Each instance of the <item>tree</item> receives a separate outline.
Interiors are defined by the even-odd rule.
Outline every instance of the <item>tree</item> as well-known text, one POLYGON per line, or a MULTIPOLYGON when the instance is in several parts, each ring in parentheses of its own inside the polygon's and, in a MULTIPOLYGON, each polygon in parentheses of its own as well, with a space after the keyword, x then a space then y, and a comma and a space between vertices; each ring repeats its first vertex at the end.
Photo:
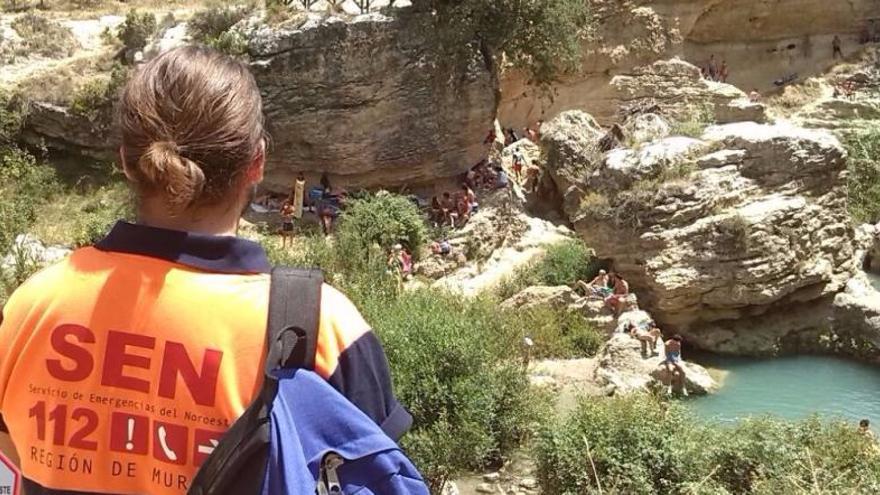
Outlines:
POLYGON ((485 56, 497 60, 502 54, 513 66, 524 70, 536 84, 548 84, 563 74, 578 70, 582 54, 581 43, 592 21, 587 0, 413 0, 414 8, 419 11, 431 12, 438 43, 449 60, 468 61, 467 53, 476 42, 485 56))

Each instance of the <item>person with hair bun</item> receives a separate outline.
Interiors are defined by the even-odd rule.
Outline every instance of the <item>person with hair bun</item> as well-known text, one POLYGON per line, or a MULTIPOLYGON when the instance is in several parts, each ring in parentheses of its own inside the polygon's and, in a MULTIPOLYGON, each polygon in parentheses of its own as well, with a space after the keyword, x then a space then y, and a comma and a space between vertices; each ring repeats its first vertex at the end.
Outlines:
MULTIPOLYGON (((243 412, 261 389, 265 354, 271 266, 261 245, 236 236, 241 215, 263 178, 267 149, 261 94, 246 65, 208 47, 184 46, 166 52, 139 67, 128 81, 118 104, 121 131, 120 166, 138 198, 136 223, 118 222, 103 240, 34 275, 9 297, 0 325, 0 450, 20 464, 25 493, 182 494, 222 434, 243 412)), ((381 343, 347 297, 325 284, 322 289, 314 370, 395 441, 410 427, 411 418, 394 397, 387 361, 381 343)))

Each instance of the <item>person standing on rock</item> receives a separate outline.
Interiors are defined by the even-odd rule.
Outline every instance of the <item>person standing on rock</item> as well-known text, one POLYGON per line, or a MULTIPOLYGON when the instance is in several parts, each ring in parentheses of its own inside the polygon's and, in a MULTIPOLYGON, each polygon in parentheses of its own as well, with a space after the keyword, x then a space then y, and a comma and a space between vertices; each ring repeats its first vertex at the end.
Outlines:
POLYGON ((641 353, 643 357, 648 357, 648 351, 650 348, 650 355, 654 356, 658 354, 656 349, 657 343, 662 336, 662 333, 654 321, 649 321, 646 328, 644 329, 638 325, 631 325, 630 331, 630 335, 640 341, 641 349, 641 353))
POLYGON ((720 66, 718 77, 718 82, 726 83, 729 76, 729 68, 725 59, 720 66))
POLYGON ((674 334, 670 339, 665 342, 665 358, 662 364, 665 368, 668 375, 667 390, 667 394, 671 395, 673 390, 673 384, 676 380, 676 371, 678 374, 678 379, 683 395, 687 396, 687 392, 685 384, 686 373, 684 369, 681 355, 683 338, 678 334, 674 334))
POLYGON ((302 218, 304 198, 305 182, 304 174, 300 173, 294 183, 292 198, 294 211, 293 212, 293 218, 300 219, 302 218))
POLYGON ((516 181, 520 183, 523 167, 525 162, 525 158, 521 150, 518 149, 514 151, 512 158, 513 158, 513 163, 512 167, 516 181))
POLYGON ((844 58, 842 50, 842 42, 839 36, 835 35, 832 41, 833 55, 833 59, 840 58, 844 58))
POLYGON ((718 75, 719 71, 717 63, 715 59, 715 55, 712 54, 709 61, 707 65, 707 70, 709 78, 714 81, 718 81, 718 75))

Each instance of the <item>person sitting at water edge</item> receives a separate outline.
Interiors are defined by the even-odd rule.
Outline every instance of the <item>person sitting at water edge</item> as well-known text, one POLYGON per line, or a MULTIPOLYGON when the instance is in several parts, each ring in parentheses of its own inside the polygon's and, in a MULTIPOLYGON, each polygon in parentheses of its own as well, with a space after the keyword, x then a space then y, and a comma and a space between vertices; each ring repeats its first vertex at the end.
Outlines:
POLYGON ((870 421, 867 419, 863 419, 859 421, 858 433, 861 435, 871 439, 872 441, 875 437, 873 432, 870 428, 870 421))
POLYGON ((685 384, 686 373, 683 366, 681 355, 683 338, 678 334, 674 334, 670 339, 665 342, 665 358, 662 363, 668 373, 667 394, 672 394, 673 388, 673 384, 676 380, 676 374, 678 374, 678 379, 683 395, 687 396, 687 392, 685 384))

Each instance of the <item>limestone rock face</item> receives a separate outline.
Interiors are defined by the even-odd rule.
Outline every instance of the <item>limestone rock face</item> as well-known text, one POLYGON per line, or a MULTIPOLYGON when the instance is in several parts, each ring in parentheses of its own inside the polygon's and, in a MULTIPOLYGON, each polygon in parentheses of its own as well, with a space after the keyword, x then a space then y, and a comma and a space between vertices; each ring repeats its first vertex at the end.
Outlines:
POLYGON ((864 273, 860 273, 848 282, 844 291, 836 295, 834 300, 833 323, 839 337, 834 341, 827 343, 833 347, 852 347, 843 350, 876 360, 880 357, 880 308, 880 293, 868 281, 864 273))
POLYGON ((578 298, 577 294, 568 286, 533 286, 525 289, 506 300, 500 306, 505 309, 526 309, 538 306, 566 307, 574 303, 578 298))
POLYGON ((101 159, 112 160, 116 155, 116 148, 120 141, 117 128, 110 122, 92 122, 88 118, 78 115, 69 109, 61 106, 43 102, 32 102, 27 117, 27 125, 23 132, 22 138, 27 142, 33 145, 45 145, 50 148, 77 153, 101 159))
POLYGON ((418 183, 456 176, 481 160, 486 151, 483 140, 493 126, 496 105, 493 76, 476 50, 465 74, 451 75, 431 47, 429 18, 414 16, 392 19, 375 13, 344 22, 332 17, 325 20, 311 19, 300 27, 270 30, 262 26, 251 35, 252 69, 264 96, 265 110, 276 152, 270 155, 266 172, 267 185, 285 190, 299 171, 315 174, 327 172, 335 183, 355 187, 371 187, 418 183))
MULTIPOLYGON (((664 357, 664 346, 662 340, 657 340, 656 355, 642 356, 641 345, 639 341, 627 334, 615 333, 606 343, 601 351, 598 365, 595 372, 595 377, 599 384, 605 387, 606 392, 612 395, 623 395, 658 388, 666 382, 665 370, 661 367, 664 357)), ((685 370, 685 387, 690 394, 701 395, 713 392, 718 388, 716 383, 702 366, 687 361, 683 363, 685 370)))
POLYGON ((12 269, 16 266, 17 260, 23 259, 38 266, 45 266, 62 260, 70 254, 72 250, 63 246, 46 246, 39 239, 27 234, 20 234, 15 240, 9 253, 4 256, 0 257, 0 268, 7 269, 12 269))
MULTIPOLYGON (((802 129, 787 124, 769 125, 743 123, 709 127, 700 140, 656 160, 628 149, 598 155, 588 138, 581 138, 576 149, 571 145, 574 138, 593 132, 587 125, 582 132, 544 134, 552 177, 565 177, 558 187, 567 193, 565 207, 577 231, 600 258, 610 259, 639 296, 640 304, 652 314, 665 331, 676 330, 698 347, 722 352, 758 354, 771 353, 788 348, 819 348, 818 337, 830 328, 831 302, 856 269, 853 248, 854 233, 846 210, 844 181, 845 153, 831 133, 802 129), (632 155, 624 168, 611 158, 620 153, 632 155)), ((674 150, 668 138, 643 146, 674 150)))

